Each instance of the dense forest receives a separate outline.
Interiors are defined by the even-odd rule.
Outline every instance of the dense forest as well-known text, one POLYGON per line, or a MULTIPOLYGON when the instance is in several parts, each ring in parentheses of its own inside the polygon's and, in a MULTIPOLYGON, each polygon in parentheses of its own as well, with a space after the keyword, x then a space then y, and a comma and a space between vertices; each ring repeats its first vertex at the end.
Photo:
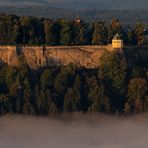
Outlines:
MULTIPOLYGON (((1 63, 0 66, 0 114, 13 113, 40 115, 52 115, 65 112, 85 112, 122 113, 126 114, 143 112, 148 110, 148 69, 147 64, 140 61, 137 62, 133 65, 129 65, 125 56, 118 52, 112 52, 104 51, 99 62, 100 64, 98 69, 88 69, 71 64, 66 66, 45 68, 41 68, 37 70, 30 69, 26 63, 23 57, 20 57, 20 62, 22 64, 18 67, 12 67, 1 63)), ((126 45, 145 45, 144 25, 140 23, 135 24, 130 30, 125 29, 118 19, 113 19, 109 25, 103 22, 99 21, 88 23, 78 18, 72 21, 65 19, 52 20, 43 18, 29 17, 20 17, 13 15, 0 14, 0 45, 14 45, 18 44, 29 45, 87 45, 102 45, 109 44, 116 33, 118 32, 126 45)))
POLYGON ((140 61, 132 66, 132 67, 128 65, 126 58, 121 53, 117 52, 112 52, 104 51, 100 59, 100 67, 97 69, 87 69, 83 67, 77 67, 72 64, 66 66, 47 68, 42 68, 36 71, 29 68, 23 59, 23 57, 20 57, 21 66, 17 67, 13 67, 1 64, 0 77, 0 114, 12 113, 16 113, 34 115, 46 115, 44 116, 52 115, 69 112, 94 112, 111 113, 109 114, 119 113, 123 114, 138 113, 148 111, 148 68, 146 64, 145 68, 140 61))
POLYGON ((143 24, 141 23, 137 23, 131 28, 125 28, 122 24, 118 19, 112 19, 110 23, 110 24, 100 21, 96 21, 92 23, 88 23, 84 21, 79 18, 77 18, 73 20, 62 19, 52 20, 51 19, 31 17, 29 16, 20 17, 13 15, 0 14, 0 44, 3 45, 14 45, 18 44, 37 45, 42 45, 40 44, 49 45, 102 45, 109 44, 116 33, 119 33, 124 42, 125 45, 142 45, 146 44, 144 35, 145 33, 145 28, 143 24))

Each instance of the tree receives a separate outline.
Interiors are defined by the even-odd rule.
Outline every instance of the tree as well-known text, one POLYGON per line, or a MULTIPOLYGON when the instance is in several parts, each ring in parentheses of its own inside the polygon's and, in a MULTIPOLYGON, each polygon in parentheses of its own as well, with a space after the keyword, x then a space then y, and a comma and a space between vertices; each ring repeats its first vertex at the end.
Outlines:
POLYGON ((104 84, 106 88, 110 99, 111 99, 112 109, 112 110, 116 111, 114 110, 122 111, 124 107, 124 102, 126 87, 127 69, 127 63, 124 57, 121 53, 117 51, 118 52, 113 52, 111 53, 107 51, 105 51, 100 58, 100 64, 99 73, 98 71, 99 78, 104 84))
POLYGON ((130 103, 131 107, 132 108, 137 112, 142 112, 144 109, 144 102, 147 96, 148 87, 147 82, 144 78, 142 78, 138 77, 140 78, 135 78, 131 79, 128 85, 128 93, 127 98, 128 96, 128 102, 130 103))
POLYGON ((71 34, 70 25, 69 21, 68 21, 64 19, 62 19, 61 22, 62 30, 61 28, 60 36, 61 40, 60 38, 60 44, 63 45, 70 45, 71 43, 71 34))
POLYGON ((53 21, 52 29, 51 27, 52 37, 52 41, 51 45, 60 45, 60 39, 61 25, 59 20, 54 22, 53 21))
POLYGON ((85 45, 90 44, 90 36, 89 32, 90 34, 90 29, 88 24, 83 21, 78 22, 80 23, 74 22, 73 21, 72 30, 72 37, 73 35, 72 41, 72 45, 85 45))
POLYGON ((52 102, 51 103, 49 107, 49 115, 53 116, 58 113, 58 109, 55 104, 56 103, 52 102))
POLYGON ((52 21, 47 19, 48 20, 44 20, 44 27, 45 37, 45 41, 47 45, 52 45, 53 43, 53 36, 52 32, 53 22, 52 21))
POLYGON ((53 78, 52 71, 49 69, 46 70, 45 69, 41 76, 40 80, 41 88, 44 92, 47 90, 51 89, 53 86, 53 78))
POLYGON ((33 104, 34 106, 34 100, 32 94, 32 92, 29 81, 27 78, 24 80, 23 89, 23 94, 24 102, 23 113, 26 114, 34 114, 35 110, 33 104))
POLYGON ((81 89, 82 85, 82 84, 80 76, 78 74, 75 76, 75 80, 73 85, 73 89, 74 93, 77 97, 78 101, 77 105, 78 107, 78 111, 82 110, 81 109, 80 106, 81 108, 81 99, 82 95, 81 97, 82 87, 81 89))
POLYGON ((139 23, 137 23, 134 29, 135 37, 136 35, 137 45, 143 45, 145 41, 144 32, 144 28, 143 24, 139 23))
POLYGON ((88 99, 90 102, 90 104, 89 111, 96 112, 110 112, 110 103, 108 98, 105 94, 105 88, 100 84, 99 83, 96 78, 97 77, 92 76, 94 77, 88 78, 87 77, 88 93, 88 99))
POLYGON ((67 76, 66 72, 62 72, 58 74, 54 82, 54 87, 57 93, 59 94, 63 94, 65 91, 67 84, 67 76))
POLYGON ((1 21, 0 26, 0 44, 12 44, 16 43, 17 39, 17 32, 16 32, 17 30, 16 25, 17 27, 18 17, 14 15, 8 15, 2 14, 4 15, 0 15, 0 23, 1 21))
POLYGON ((137 45, 137 41, 135 33, 132 29, 131 31, 128 31, 127 36, 128 40, 128 44, 131 45, 137 45))
POLYGON ((47 107, 47 101, 45 93, 42 91, 41 91, 39 96, 38 97, 37 102, 38 110, 39 114, 43 115, 47 115, 48 112, 47 107))
POLYGON ((40 44, 45 43, 44 27, 41 21, 38 19, 34 17, 21 17, 19 21, 20 23, 20 38, 19 36, 20 43, 27 44, 40 44))
POLYGON ((79 98, 78 97, 75 93, 73 89, 72 88, 68 88, 66 93, 64 97, 64 111, 69 112, 74 112, 78 111, 79 98))
POLYGON ((123 40, 125 37, 125 36, 124 32, 126 31, 124 31, 122 26, 119 20, 117 19, 113 19, 111 22, 109 29, 108 39, 108 43, 112 43, 111 42, 114 36, 118 33, 123 40))
POLYGON ((18 76, 16 82, 13 83, 9 88, 9 96, 11 100, 11 112, 22 113, 23 111, 24 102, 24 98, 21 96, 23 96, 23 92, 21 84, 19 80, 19 78, 18 76))
POLYGON ((8 95, 2 94, 0 96, 0 114, 3 114, 11 112, 11 101, 8 95))
POLYGON ((8 67, 5 69, 6 73, 5 78, 7 86, 8 87, 9 87, 16 81, 18 72, 16 68, 9 66, 11 67, 8 67))
POLYGON ((92 42, 93 45, 103 45, 107 44, 108 32, 107 28, 103 22, 98 22, 94 23, 94 27, 93 25, 94 30, 93 28, 92 42))
POLYGON ((112 83, 112 85, 115 90, 116 91, 120 91, 118 92, 123 93, 125 90, 126 73, 127 67, 127 63, 123 55, 119 52, 115 52, 111 53, 107 51, 105 51, 102 55, 100 59, 100 63, 99 76, 100 79, 107 79, 109 80, 110 79, 112 83))

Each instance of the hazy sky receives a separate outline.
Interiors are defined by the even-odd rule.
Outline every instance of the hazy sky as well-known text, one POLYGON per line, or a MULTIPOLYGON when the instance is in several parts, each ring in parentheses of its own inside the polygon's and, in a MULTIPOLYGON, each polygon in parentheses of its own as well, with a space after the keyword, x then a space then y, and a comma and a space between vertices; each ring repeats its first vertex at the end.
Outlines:
POLYGON ((0 117, 0 147, 3 148, 147 148, 148 146, 148 114, 143 115, 138 115, 138 116, 122 118, 99 115, 95 116, 80 116, 75 119, 67 120, 62 119, 62 120, 46 118, 39 118, 23 116, 12 116, 0 117))

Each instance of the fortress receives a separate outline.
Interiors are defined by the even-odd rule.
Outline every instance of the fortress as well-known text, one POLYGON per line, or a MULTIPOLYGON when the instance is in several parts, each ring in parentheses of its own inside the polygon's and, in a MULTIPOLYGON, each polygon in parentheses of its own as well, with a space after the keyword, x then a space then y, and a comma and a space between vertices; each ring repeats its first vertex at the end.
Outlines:
POLYGON ((95 68, 99 66, 99 59, 101 55, 104 50, 107 50, 111 52, 117 49, 123 49, 123 42, 120 38, 118 34, 112 39, 112 44, 108 45, 98 46, 100 45, 92 46, 0 46, 0 60, 1 62, 12 66, 16 66, 19 65, 20 61, 19 62, 20 57, 23 57, 26 62, 29 66, 29 67, 33 69, 37 69, 41 67, 60 65, 67 65, 71 63, 73 63, 79 66, 83 66, 87 68, 95 68))

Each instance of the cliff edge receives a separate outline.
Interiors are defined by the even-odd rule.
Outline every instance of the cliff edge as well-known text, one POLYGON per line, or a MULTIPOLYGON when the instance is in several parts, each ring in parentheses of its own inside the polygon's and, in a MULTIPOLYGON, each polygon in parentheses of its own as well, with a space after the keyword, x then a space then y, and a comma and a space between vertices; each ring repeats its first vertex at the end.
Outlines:
MULTIPOLYGON (((83 66, 87 68, 95 68, 99 66, 99 59, 101 55, 104 50, 113 51, 113 49, 111 45, 108 45, 104 46, 0 46, 0 61, 3 63, 13 66, 18 66, 20 62, 18 57, 24 57, 24 59, 29 66, 29 67, 33 69, 37 69, 41 67, 52 66, 58 65, 57 66, 63 65, 67 65, 71 63, 75 64, 79 66, 83 66)), ((137 57, 141 59, 147 60, 148 54, 148 48, 144 47, 140 49, 136 48, 128 47, 125 48, 125 52, 128 56, 127 57, 131 62, 131 59, 137 57)))

